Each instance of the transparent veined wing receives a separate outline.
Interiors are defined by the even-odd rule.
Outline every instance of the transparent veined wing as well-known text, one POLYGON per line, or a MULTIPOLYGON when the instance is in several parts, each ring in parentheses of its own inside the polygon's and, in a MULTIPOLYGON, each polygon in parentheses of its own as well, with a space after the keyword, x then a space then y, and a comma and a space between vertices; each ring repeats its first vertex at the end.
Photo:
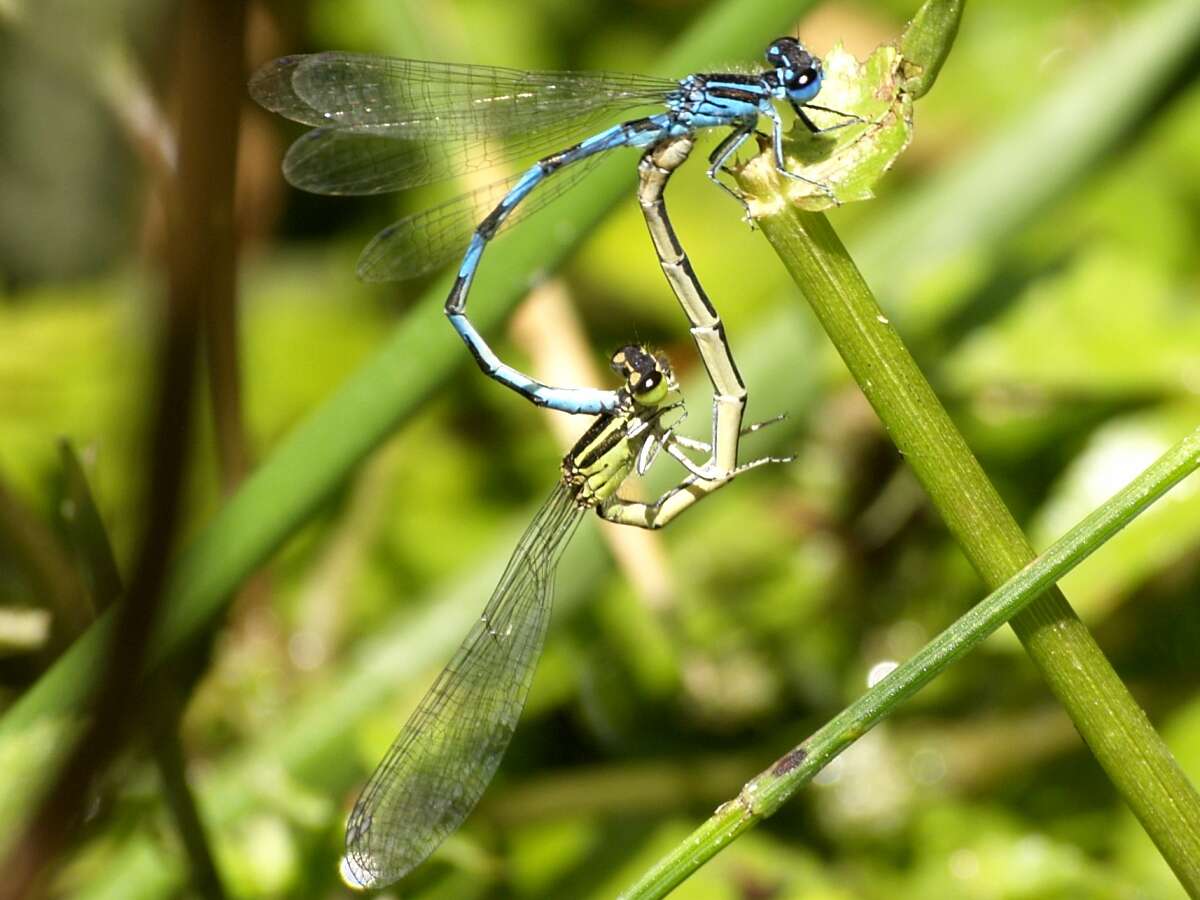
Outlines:
POLYGON ((540 72, 479 65, 445 63, 337 52, 284 57, 264 66, 251 78, 250 93, 259 104, 288 118, 317 127, 387 127, 409 139, 477 136, 481 134, 520 134, 585 111, 616 110, 660 103, 679 86, 675 81, 643 75, 601 72, 540 72))
POLYGON ((480 619, 415 710, 361 794, 348 819, 345 872, 363 888, 391 884, 424 860, 470 813, 493 776, 513 734, 525 702, 548 625, 557 561, 583 515, 570 490, 560 481, 524 533, 480 619))
POLYGON ((294 143, 284 162, 285 177, 298 188, 324 194, 373 194, 411 187, 562 149, 593 132, 601 122, 639 107, 658 106, 679 86, 673 81, 645 76, 598 72, 532 72, 494 67, 431 62, 342 53, 323 53, 281 58, 260 69, 249 82, 252 96, 263 106, 292 119, 319 127, 294 143))
MULTIPOLYGON (((437 269, 461 254, 478 224, 523 177, 518 174, 403 218, 376 234, 364 249, 357 263, 357 277, 366 282, 397 281, 415 277, 437 269)), ((604 157, 597 155, 560 169, 533 190, 507 217, 495 233, 500 234, 518 222, 548 205, 585 177, 604 157)))
POLYGON ((509 136, 481 135, 471 139, 411 140, 400 130, 388 128, 323 128, 310 131, 295 141, 286 154, 283 167, 285 177, 293 186, 315 193, 338 195, 378 194, 434 183, 457 175, 483 171, 517 160, 526 161, 570 146, 599 129, 607 117, 606 111, 589 110, 565 116, 538 131, 509 136))

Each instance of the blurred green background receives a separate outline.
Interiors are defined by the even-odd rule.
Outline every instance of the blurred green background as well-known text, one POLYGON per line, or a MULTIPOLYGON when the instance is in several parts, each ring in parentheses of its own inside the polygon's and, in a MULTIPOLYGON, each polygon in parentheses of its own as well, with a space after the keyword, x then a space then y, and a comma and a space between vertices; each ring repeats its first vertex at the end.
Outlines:
MULTIPOLYGON (((394 897, 611 897, 755 774, 984 594, 768 247, 703 175, 699 152, 667 196, 681 238, 722 315, 751 394, 750 417, 789 416, 747 451, 796 451, 797 463, 751 473, 617 558, 589 517, 561 568, 555 619, 520 730, 478 812, 394 897)), ((1058 536, 1200 421, 1200 13, 1194 0, 969 3, 956 46, 933 92, 917 104, 915 141, 871 201, 834 211, 830 217, 1006 500, 1040 549, 1058 536)), ((481 377, 444 323, 431 352, 460 359, 454 370, 240 592, 212 637, 181 726, 189 772, 228 893, 240 897, 336 897, 344 818, 357 790, 483 604, 521 529, 555 478, 563 446, 539 411, 481 377)), ((144 431, 154 386, 151 350, 163 298, 163 214, 151 160, 171 158, 173 5, 152 0, 5 2, 0 7, 0 705, 15 702, 50 664, 72 632, 50 595, 96 589, 72 567, 70 492, 58 440, 77 447, 120 567, 127 572, 143 520, 144 431)), ((677 892, 693 898, 1168 898, 1184 896, 1008 633, 998 635, 853 748, 775 818, 737 842, 677 892)), ((239 342, 246 469, 254 466, 386 341, 427 285, 362 286, 352 277, 357 253, 376 230, 433 199, 433 191, 369 199, 316 198, 287 188, 277 166, 296 129, 245 102, 238 159, 239 342)), ((689 0, 313 0, 252 6, 246 72, 278 54, 331 48, 525 67, 655 71, 682 33, 740 5, 689 0)), ((1193 779, 1200 778, 1200 498, 1189 481, 1073 573, 1062 586, 1193 779)), ((708 402, 686 331, 628 194, 542 289, 519 329, 493 331, 501 356, 535 368, 559 337, 545 310, 574 312, 592 365, 634 337, 669 352, 691 398, 689 434, 704 435, 708 402)), ((101 783, 82 832, 54 879, 62 897, 187 897, 187 864, 143 742, 136 742, 101 783)), ((792 25, 818 55, 840 40, 859 57, 898 34, 916 2, 741 3, 792 25)), ((216 459, 220 412, 200 404, 184 541, 208 523, 242 473, 216 459)), ((45 753, 45 736, 34 729, 0 746, 0 764, 45 753)), ((756 50, 707 59, 698 68, 757 67, 756 50)), ((503 265, 504 239, 484 262, 477 292, 503 265)), ((0 795, 7 833, 26 807, 0 795)))

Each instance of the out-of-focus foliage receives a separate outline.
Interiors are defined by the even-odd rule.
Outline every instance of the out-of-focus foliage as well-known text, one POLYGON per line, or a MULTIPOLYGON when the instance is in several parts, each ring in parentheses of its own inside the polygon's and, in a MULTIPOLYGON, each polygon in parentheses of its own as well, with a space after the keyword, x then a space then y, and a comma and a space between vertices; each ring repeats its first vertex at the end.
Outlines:
MULTIPOLYGON (((728 199, 705 181, 699 153, 667 195, 680 235, 720 312, 749 387, 752 416, 790 415, 751 446, 796 451, 797 464, 748 474, 658 535, 669 592, 647 603, 645 572, 618 572, 595 526, 586 522, 562 566, 555 619, 522 727, 477 815, 405 884, 403 897, 607 897, 617 893, 748 777, 859 694, 875 668, 910 654, 983 591, 799 302, 781 267, 728 199)), ((1069 149, 1026 135, 1046 165, 1038 172, 997 164, 982 191, 1052 183, 1027 214, 993 235, 965 192, 892 240, 888 266, 868 274, 1010 506, 1044 547, 1200 420, 1200 25, 1183 2, 1017 1, 971 4, 936 88, 916 105, 913 143, 869 201, 830 214, 852 250, 881 257, 876 237, 955 168, 986 157, 997 138, 1021 129, 1083 64, 1126 32, 1165 55, 1192 43, 1147 103, 1112 122, 1114 140, 1063 173, 1053 164, 1069 149), (990 235, 914 282, 902 240, 919 233, 990 235)), ((481 377, 464 356, 461 370, 278 555, 235 606, 183 722, 195 789, 228 887, 235 896, 334 897, 344 816, 353 795, 479 610, 524 521, 555 478, 560 451, 538 412, 481 377)), ((169 55, 149 35, 172 20, 168 7, 101 0, 85 28, 64 4, 9 0, 0 13, 0 488, 31 518, 60 536, 64 484, 58 437, 74 441, 123 568, 128 567, 141 516, 142 434, 160 282, 161 213, 128 133, 112 60, 136 60, 157 93, 169 93, 169 55)), ((680 898, 1175 898, 1183 895, 1014 644, 1001 636, 964 661, 827 771, 815 787, 680 888, 680 898)), ((363 287, 353 280, 354 256, 374 231, 425 198, 329 199, 283 193, 276 163, 290 129, 247 106, 242 150, 242 375, 252 451, 259 460, 369 354, 400 316, 414 286, 363 287)), ((541 68, 647 69, 707 4, 593 0, 313 0, 269 5, 252 19, 253 63, 284 52, 334 48, 541 68)), ((1200 779, 1199 496, 1187 482, 1066 580, 1064 588, 1192 776, 1200 779)), ((561 274, 596 358, 632 337, 660 343, 684 373, 694 435, 704 434, 707 402, 688 337, 630 200, 608 218, 561 274)), ((66 897, 168 897, 187 877, 153 767, 138 750, 115 770, 60 881, 66 897)), ((45 591, 8 535, 0 535, 0 701, 15 699, 48 661, 39 648, 8 639, 22 613, 47 607, 45 591)), ((817 54, 842 41, 859 58, 898 34, 915 1, 822 2, 797 27, 817 54)), ((221 503, 206 406, 187 530, 199 529, 221 503)), ((1108 92, 1145 73, 1116 57, 1095 87, 1096 117, 1108 92)), ((40 731, 0 746, 0 762, 46 755, 40 731)), ((20 798, 2 797, 0 820, 16 821, 20 798)), ((515 344, 498 336, 503 356, 522 359, 515 344)))

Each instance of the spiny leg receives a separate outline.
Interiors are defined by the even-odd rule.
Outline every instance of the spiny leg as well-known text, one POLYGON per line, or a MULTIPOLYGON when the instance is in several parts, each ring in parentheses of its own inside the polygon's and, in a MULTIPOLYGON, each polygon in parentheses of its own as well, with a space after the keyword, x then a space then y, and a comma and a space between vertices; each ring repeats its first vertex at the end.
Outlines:
POLYGON ((806 103, 801 106, 795 104, 794 109, 797 116, 810 132, 814 134, 822 134, 856 124, 867 124, 867 120, 858 115, 811 103, 806 103), (846 121, 830 126, 823 127, 819 126, 806 114, 805 109, 811 109, 836 115, 843 117, 846 121))
POLYGON ((787 413, 781 413, 768 419, 753 423, 743 428, 740 433, 743 436, 755 433, 769 426, 783 422, 787 418, 787 413))
POLYGON ((709 156, 709 167, 706 171, 707 177, 741 204, 745 212, 747 220, 750 221, 750 210, 744 194, 739 190, 727 184, 718 177, 718 173, 722 171, 728 171, 725 167, 726 162, 733 156, 744 142, 754 131, 754 123, 750 123, 735 128, 721 141, 709 156))
POLYGON ((666 492, 651 504, 614 497, 597 507, 598 514, 608 521, 619 524, 655 530, 664 526, 699 500, 728 483, 728 479, 717 481, 700 480, 689 474, 680 484, 666 492))
MULTIPOLYGON (((768 103, 760 108, 761 113, 772 120, 772 142, 775 170, 787 178, 804 182, 822 191, 836 205, 840 205, 840 201, 831 187, 823 182, 813 179, 792 171, 787 168, 783 153, 783 125, 781 116, 772 104, 768 103)), ((816 125, 803 116, 806 125, 811 128, 816 125)))
POLYGON ((650 503, 635 501, 613 496, 596 508, 602 518, 615 523, 653 530, 664 526, 700 500, 732 481, 738 474, 769 464, 792 462, 794 457, 764 457, 734 468, 716 478, 705 478, 684 455, 677 436, 671 435, 666 439, 666 451, 683 463, 690 472, 678 484, 650 503))
MULTIPOLYGON (((708 473, 691 459, 677 442, 672 441, 666 445, 667 452, 674 458, 691 474, 701 480, 711 480, 708 473)), ((785 463, 794 461, 796 457, 792 455, 784 457, 776 457, 772 456, 764 457, 739 465, 726 475, 716 480, 728 480, 737 475, 754 468, 770 463, 785 463)))
MULTIPOLYGON (((666 436, 672 442, 683 448, 706 453, 712 453, 712 447, 711 443, 694 439, 669 431, 666 436)), ((757 432, 771 425, 780 423, 787 417, 785 412, 771 418, 745 426, 740 429, 739 436, 743 437, 757 432)))

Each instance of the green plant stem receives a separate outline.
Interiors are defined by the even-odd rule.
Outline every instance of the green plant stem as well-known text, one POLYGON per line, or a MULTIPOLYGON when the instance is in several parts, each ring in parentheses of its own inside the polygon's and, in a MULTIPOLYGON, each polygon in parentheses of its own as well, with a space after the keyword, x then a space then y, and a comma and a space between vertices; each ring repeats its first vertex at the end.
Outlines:
POLYGON ((74 570, 79 572, 88 585, 93 609, 98 613, 107 609, 118 600, 124 590, 120 573, 108 532, 94 498, 84 466, 75 447, 69 439, 64 438, 59 441, 60 460, 62 465, 63 497, 62 529, 75 558, 74 570))
POLYGON ((53 531, 0 479, 0 538, 38 591, 45 606, 52 615, 53 626, 46 650, 54 655, 87 628, 92 615, 85 586, 70 561, 70 556, 53 531))
POLYGON ((662 897, 739 834, 773 813, 820 770, 902 703, 1027 606, 1185 477, 1200 467, 1200 429, 1195 430, 1029 564, 974 607, 827 724, 745 785, 736 799, 723 805, 716 813, 622 896, 627 900, 662 897))
MULTIPOLYGON (((186 691, 179 689, 180 676, 173 672, 157 680, 155 695, 147 707, 155 711, 154 722, 149 728, 150 748, 159 771, 164 798, 189 863, 192 888, 206 900, 222 900, 226 896, 187 772, 187 762, 179 732, 186 691)), ((64 494, 69 503, 70 515, 64 514, 62 526, 83 576, 90 585, 93 602, 96 609, 107 609, 119 601, 124 592, 122 579, 109 536, 79 455, 68 438, 59 443, 63 472, 64 494)))
POLYGON ((900 44, 901 54, 904 60, 907 76, 904 87, 913 100, 919 99, 931 89, 953 45, 961 19, 965 0, 928 0, 920 8, 903 33, 900 44))
MULTIPOLYGON (((188 862, 191 889, 205 900, 223 900, 227 897, 195 795, 187 775, 187 762, 179 732, 179 716, 171 715, 151 737, 152 750, 162 783, 163 798, 170 813, 188 862)), ((183 705, 175 684, 167 682, 160 686, 161 693, 167 695, 167 701, 176 701, 171 711, 181 709, 183 705)))
MULTIPOLYGON (((994 588, 1030 562, 1035 554, 874 297, 826 217, 782 206, 758 221, 898 448, 928 492, 955 539, 988 586, 994 588)), ((1054 587, 1011 621, 1018 638, 1106 773, 1192 896, 1200 896, 1200 797, 1060 591, 1054 587)), ((769 165, 752 165, 745 174, 747 186, 760 193, 775 176, 769 165)))

